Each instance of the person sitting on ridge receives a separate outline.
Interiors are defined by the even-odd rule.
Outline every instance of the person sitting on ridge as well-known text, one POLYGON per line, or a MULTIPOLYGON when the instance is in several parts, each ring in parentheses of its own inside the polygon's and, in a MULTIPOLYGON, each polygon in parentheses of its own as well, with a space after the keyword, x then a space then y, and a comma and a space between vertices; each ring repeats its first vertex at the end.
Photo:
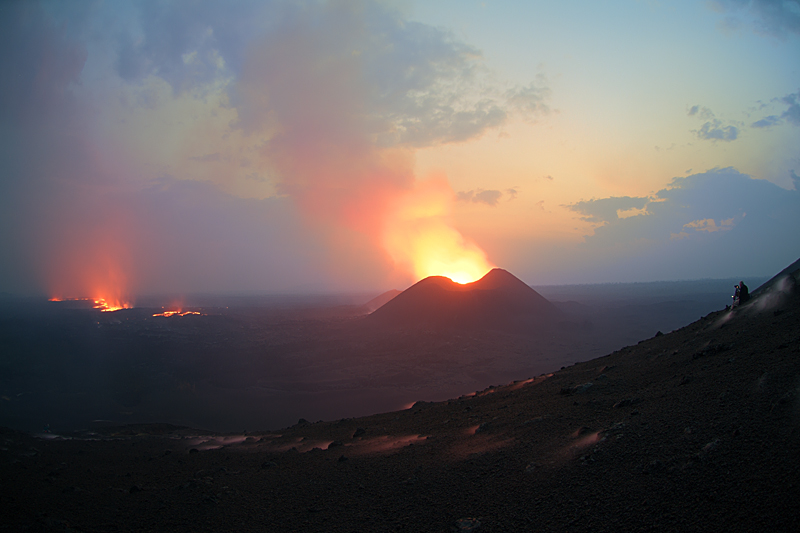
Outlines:
POLYGON ((738 285, 735 285, 735 293, 733 297, 733 303, 732 308, 743 304, 748 301, 750 297, 748 288, 743 281, 740 281, 738 285))

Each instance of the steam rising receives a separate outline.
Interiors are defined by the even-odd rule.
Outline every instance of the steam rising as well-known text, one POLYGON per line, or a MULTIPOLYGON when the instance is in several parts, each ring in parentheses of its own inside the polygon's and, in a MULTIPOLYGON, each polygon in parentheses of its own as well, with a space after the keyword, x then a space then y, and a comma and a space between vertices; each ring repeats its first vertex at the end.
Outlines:
MULTIPOLYGON (((0 89, 3 100, 0 154, 6 174, 0 184, 0 243, 5 251, 0 271, 4 291, 48 293, 50 297, 103 299, 123 305, 141 292, 277 290, 363 285, 378 287, 423 275, 417 255, 430 253, 432 235, 441 242, 438 262, 458 261, 459 248, 469 257, 482 255, 448 223, 452 192, 443 177, 428 186, 413 173, 415 148, 470 139, 506 121, 511 93, 504 89, 478 91, 481 54, 439 29, 406 20, 381 4, 356 0, 306 3, 244 2, 223 7, 167 3, 97 4, 5 3, 0 7, 5 73, 0 89), (427 205, 435 198, 436 208, 414 219, 407 208, 415 202, 427 205), (408 244, 419 232, 428 236, 426 246, 408 244)), ((535 108, 545 93, 532 87, 524 93, 535 108)))
MULTIPOLYGON (((432 33, 442 47, 431 57, 409 59, 403 46, 419 39, 424 28, 396 20, 365 5, 331 3, 313 16, 296 18, 250 50, 235 92, 239 97, 240 127, 248 129, 268 127, 274 134, 260 151, 262 164, 270 166, 278 177, 277 190, 293 199, 308 218, 321 225, 333 224, 367 235, 371 243, 382 246, 395 271, 416 278, 434 274, 455 276, 461 281, 474 281, 491 269, 482 251, 446 222, 454 194, 443 177, 420 183, 414 174, 412 145, 423 142, 412 125, 446 108, 432 96, 412 99, 411 93, 430 90, 432 84, 459 76, 468 76, 472 61, 466 51, 432 33), (335 20, 337 32, 324 31, 335 20)), ((458 138, 471 135, 465 129, 479 131, 495 120, 488 117, 481 104, 459 117, 465 124, 453 121, 454 110, 435 128, 442 138, 458 138)))
POLYGON ((443 275, 459 283, 467 283, 479 279, 493 267, 479 247, 463 238, 461 234, 446 222, 449 208, 453 200, 453 193, 446 181, 441 178, 419 183, 415 189, 397 197, 386 214, 382 244, 391 256, 395 263, 411 270, 417 279, 435 275, 443 275))

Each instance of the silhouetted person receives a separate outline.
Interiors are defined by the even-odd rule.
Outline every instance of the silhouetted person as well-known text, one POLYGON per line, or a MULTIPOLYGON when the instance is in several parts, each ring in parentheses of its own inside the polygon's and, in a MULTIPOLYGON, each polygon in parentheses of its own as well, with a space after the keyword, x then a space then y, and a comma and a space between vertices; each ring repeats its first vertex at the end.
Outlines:
POLYGON ((748 288, 743 281, 740 281, 738 285, 735 285, 735 293, 733 299, 733 307, 744 304, 748 301, 750 297, 748 288))

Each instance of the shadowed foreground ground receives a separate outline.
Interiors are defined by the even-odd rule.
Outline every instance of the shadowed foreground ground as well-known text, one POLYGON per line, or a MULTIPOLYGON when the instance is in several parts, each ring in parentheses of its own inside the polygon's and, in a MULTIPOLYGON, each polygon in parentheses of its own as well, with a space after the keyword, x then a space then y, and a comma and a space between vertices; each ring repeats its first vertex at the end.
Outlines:
POLYGON ((402 411, 334 422, 302 423, 278 432, 223 435, 164 425, 127 426, 98 433, 44 439, 5 429, 0 436, 0 501, 5 514, 0 529, 10 531, 123 531, 146 530, 205 531, 623 531, 640 530, 789 531, 800 517, 800 302, 796 293, 780 302, 759 299, 735 312, 718 311, 686 327, 556 373, 482 391, 473 396, 421 405, 402 411))

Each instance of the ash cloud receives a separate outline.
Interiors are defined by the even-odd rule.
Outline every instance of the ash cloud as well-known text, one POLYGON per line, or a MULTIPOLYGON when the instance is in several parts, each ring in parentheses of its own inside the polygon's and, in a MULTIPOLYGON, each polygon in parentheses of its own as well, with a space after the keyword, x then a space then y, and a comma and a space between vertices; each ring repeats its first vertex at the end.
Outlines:
POLYGON ((292 14, 281 26, 247 49, 242 66, 242 75, 233 91, 233 100, 241 112, 239 126, 247 130, 260 129, 274 117, 281 123, 301 114, 308 124, 343 121, 342 127, 354 127, 357 119, 359 131, 349 130, 345 133, 361 135, 375 147, 418 147, 469 140, 505 123, 514 109, 524 109, 527 113, 544 112, 549 91, 541 80, 515 92, 502 93, 479 85, 484 84, 481 53, 477 50, 458 41, 446 31, 403 19, 379 5, 363 2, 322 3, 321 8, 292 14), (348 106, 337 116, 328 116, 315 106, 314 101, 322 106, 328 103, 342 103, 348 106), (305 111, 297 109, 296 101, 313 108, 305 111), (254 94, 255 87, 263 88, 267 95, 254 94))
MULTIPOLYGON (((374 228, 388 196, 413 188, 412 158, 415 148, 471 139, 505 123, 514 113, 545 113, 548 92, 541 79, 512 94, 488 82, 480 52, 443 30, 409 21, 380 3, 356 1, 294 3, 281 1, 208 3, 147 1, 124 3, 3 2, 0 6, 0 67, 9 74, 0 80, 0 120, 2 176, 0 183, 0 291, 44 293, 94 270, 119 271, 119 275, 103 274, 109 284, 123 276, 131 291, 153 291, 172 285, 187 290, 281 290, 308 276, 330 287, 342 279, 379 285, 389 266, 374 241, 374 228), (175 110, 190 108, 189 121, 200 112, 236 117, 217 131, 191 130, 206 142, 183 154, 176 149, 190 139, 165 136, 160 129, 179 123, 175 110), (235 194, 237 179, 250 187, 273 187, 272 198, 255 199, 235 194), (165 141, 145 152, 149 130, 165 141), (149 112, 158 120, 136 126, 128 124, 149 112), (243 139, 240 153, 224 145, 237 136, 243 139), (238 178, 229 167, 246 167, 238 178), (342 259, 344 249, 360 261, 342 259)), ((90 281, 73 281, 72 291, 88 290, 90 281)))

